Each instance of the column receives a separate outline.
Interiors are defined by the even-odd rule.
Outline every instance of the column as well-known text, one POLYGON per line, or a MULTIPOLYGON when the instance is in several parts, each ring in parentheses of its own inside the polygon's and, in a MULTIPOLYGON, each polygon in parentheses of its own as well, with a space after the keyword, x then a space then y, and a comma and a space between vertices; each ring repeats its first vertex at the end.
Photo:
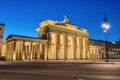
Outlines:
POLYGON ((92 48, 91 46, 90 48, 90 52, 91 50, 90 55, 90 59, 92 59, 92 53, 93 55, 92 48))
POLYGON ((60 59, 63 60, 64 60, 64 55, 65 57, 64 52, 65 54, 64 48, 65 46, 64 42, 65 44, 64 34, 61 34, 60 37, 60 59))
POLYGON ((59 39, 59 34, 55 33, 55 55, 56 55, 54 59, 57 59, 55 60, 59 59, 59 41, 58 37, 59 39))
POLYGON ((71 35, 70 34, 67 38, 67 48, 68 46, 67 55, 67 59, 74 59, 74 52, 73 47, 74 49, 74 44, 73 39, 71 35))
POLYGON ((13 60, 16 60, 16 41, 13 41, 13 60))
POLYGON ((95 47, 93 48, 94 54, 94 59, 96 59, 95 51, 95 47))
POLYGON ((11 41, 11 60, 13 60, 13 41, 11 41))
POLYGON ((17 41, 17 60, 20 60, 20 43, 21 42, 17 41))
POLYGON ((22 60, 22 56, 21 49, 21 41, 19 41, 18 48, 18 52, 19 60, 22 60))
POLYGON ((85 42, 85 38, 83 38, 83 50, 82 59, 86 59, 86 49, 85 42))
POLYGON ((59 43, 58 36, 60 36, 56 33, 54 33, 55 35, 55 44, 54 48, 55 46, 54 50, 54 54, 53 55, 55 56, 52 58, 57 60, 58 59, 59 47, 59 43))
POLYGON ((34 59, 37 59, 36 55, 37 56, 36 50, 37 52, 37 44, 35 42, 35 45, 31 48, 33 49, 33 53, 34 59))
MULTIPOLYGON (((43 58, 43 46, 42 46, 43 44, 42 43, 40 44, 40 57, 41 59, 45 59, 43 58)), ((50 55, 50 54, 49 54, 50 55)), ((50 57, 50 56, 49 57, 50 57)))
POLYGON ((20 50, 19 52, 20 48, 19 45, 19 41, 17 41, 17 60, 20 60, 20 56, 19 54, 20 50))
POLYGON ((62 61, 64 58, 64 35, 62 34, 60 34, 60 49, 59 56, 62 61))
POLYGON ((81 54, 80 50, 81 51, 80 47, 81 49, 81 45, 80 40, 81 42, 80 38, 81 39, 79 36, 78 40, 79 38, 78 43, 78 49, 77 49, 79 56, 79 60, 81 57, 80 53, 81 54))
POLYGON ((38 49, 37 53, 38 52, 37 58, 39 61, 40 57, 40 43, 38 43, 38 49))
POLYGON ((32 54, 33 52, 32 46, 33 48, 32 43, 34 42, 31 42, 30 45, 30 60, 32 60, 33 56, 32 54))
POLYGON ((74 36, 72 36, 72 41, 73 39, 72 44, 72 52, 73 56, 72 59, 76 59, 76 37, 74 36))
POLYGON ((12 56, 11 51, 11 40, 9 43, 9 58, 11 61, 11 54, 12 56))
POLYGON ((10 60, 10 43, 8 41, 8 60, 10 60))
POLYGON ((7 45, 6 48, 7 52, 6 50, 6 58, 8 61, 8 53, 9 51, 8 46, 8 42, 5 44, 7 45))
POLYGON ((89 49, 88 44, 88 38, 86 36, 85 40, 86 48, 86 59, 90 59, 89 49))
POLYGON ((14 41, 12 41, 12 59, 13 61, 14 49, 14 41))
POLYGON ((49 59, 56 59, 57 55, 57 50, 56 52, 57 48, 57 34, 55 33, 51 33, 51 42, 50 47, 51 51, 49 55, 48 53, 49 57, 49 59))
POLYGON ((25 43, 26 42, 22 41, 22 46, 21 44, 22 49, 21 50, 22 56, 22 60, 26 59, 25 58, 25 43))
POLYGON ((77 37, 76 49, 76 53, 75 57, 76 59, 80 59, 80 39, 81 38, 77 37))
POLYGON ((36 44, 36 51, 35 49, 36 53, 36 59, 38 59, 38 44, 36 44))
MULTIPOLYGON (((44 58, 44 47, 42 42, 41 47, 41 56, 40 54, 42 61, 44 58)), ((52 56, 52 55, 51 54, 51 56, 52 56)))
POLYGON ((16 59, 17 61, 18 49, 18 42, 16 40, 16 59))
POLYGON ((39 43, 39 59, 41 59, 41 43, 39 43))
POLYGON ((64 38, 62 39, 64 39, 63 48, 64 60, 66 60, 67 59, 66 54, 67 56, 67 36, 68 35, 64 34, 64 38))
POLYGON ((94 47, 92 47, 92 57, 94 60, 94 47))
POLYGON ((10 41, 8 44, 9 51, 8 56, 9 58, 8 59, 10 60, 10 41))
POLYGON ((44 44, 44 60, 47 60, 47 44, 44 44))
POLYGON ((80 44, 80 50, 79 48, 80 52, 80 59, 82 59, 83 49, 83 44, 82 37, 78 38, 81 40, 79 40, 80 44))
POLYGON ((9 42, 9 60, 11 60, 11 42, 9 42))
POLYGON ((13 41, 13 60, 16 60, 16 41, 13 41))

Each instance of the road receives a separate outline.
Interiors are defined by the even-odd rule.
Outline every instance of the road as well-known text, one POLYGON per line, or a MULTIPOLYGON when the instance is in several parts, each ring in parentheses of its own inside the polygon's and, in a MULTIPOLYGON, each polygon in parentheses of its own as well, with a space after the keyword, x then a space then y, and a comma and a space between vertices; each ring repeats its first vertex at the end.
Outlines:
POLYGON ((22 62, 0 62, 0 80, 120 80, 120 63, 113 63, 115 64, 109 63, 69 63, 65 62, 67 63, 48 62, 34 61, 32 62, 26 61, 22 62))

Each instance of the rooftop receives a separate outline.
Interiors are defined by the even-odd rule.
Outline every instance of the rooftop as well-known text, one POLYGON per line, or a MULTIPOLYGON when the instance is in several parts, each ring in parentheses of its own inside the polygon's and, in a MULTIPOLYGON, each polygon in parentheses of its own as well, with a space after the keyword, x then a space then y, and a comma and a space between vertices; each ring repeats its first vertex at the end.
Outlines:
POLYGON ((13 37, 19 37, 30 38, 37 39, 39 38, 33 37, 26 36, 18 35, 10 34, 6 39, 6 40, 13 37))

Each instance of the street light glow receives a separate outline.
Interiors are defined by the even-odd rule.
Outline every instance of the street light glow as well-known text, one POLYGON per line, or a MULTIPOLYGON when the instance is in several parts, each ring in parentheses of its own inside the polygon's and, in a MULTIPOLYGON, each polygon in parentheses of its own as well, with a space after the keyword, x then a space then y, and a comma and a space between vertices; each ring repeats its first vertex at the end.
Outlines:
POLYGON ((110 29, 110 25, 108 23, 104 23, 103 22, 102 27, 104 30, 104 32, 106 32, 110 29))

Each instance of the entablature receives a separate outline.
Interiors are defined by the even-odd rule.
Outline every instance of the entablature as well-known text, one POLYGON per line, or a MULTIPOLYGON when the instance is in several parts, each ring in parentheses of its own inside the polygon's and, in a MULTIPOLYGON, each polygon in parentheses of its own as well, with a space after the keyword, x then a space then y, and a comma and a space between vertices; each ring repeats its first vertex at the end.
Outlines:
POLYGON ((43 43, 47 43, 47 40, 43 40, 38 38, 38 39, 29 38, 19 37, 10 37, 12 38, 8 38, 6 41, 6 42, 13 41, 19 41, 32 42, 38 42, 43 43))
POLYGON ((87 32, 84 32, 84 31, 79 31, 79 30, 72 30, 72 29, 62 28, 62 27, 60 27, 59 28, 56 25, 55 27, 46 26, 45 28, 48 30, 47 32, 55 32, 55 33, 59 33, 59 34, 71 34, 71 35, 78 35, 78 36, 81 36, 82 35, 82 36, 85 36, 88 37, 89 35, 87 32), (49 29, 49 30, 48 29, 49 29))

